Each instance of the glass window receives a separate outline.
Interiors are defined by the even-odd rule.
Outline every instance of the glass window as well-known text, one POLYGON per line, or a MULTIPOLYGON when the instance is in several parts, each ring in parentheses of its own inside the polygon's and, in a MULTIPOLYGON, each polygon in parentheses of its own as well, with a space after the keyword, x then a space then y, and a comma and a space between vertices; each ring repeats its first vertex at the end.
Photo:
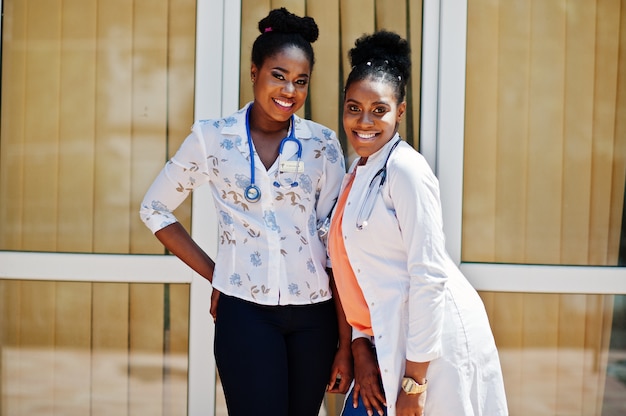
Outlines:
POLYGON ((626 27, 623 3, 598 1, 570 2, 559 0, 531 2, 475 0, 468 2, 467 64, 462 255, 464 262, 481 262, 561 265, 617 265, 624 212, 624 193, 626 174, 626 45, 623 40, 626 27))
POLYGON ((26 414, 34 416, 55 414, 74 415, 157 414, 170 415, 186 415, 187 403, 188 338, 189 324, 189 284, 141 284, 0 280, 0 415, 26 414))
MULTIPOLYGON (((60 2, 29 0, 4 0, 3 5, 0 141, 0 250, 105 253, 163 253, 163 248, 139 220, 138 211, 142 196, 168 157, 188 133, 193 120, 195 24, 196 0, 125 1, 72 0, 60 2)), ((189 225, 190 206, 189 202, 176 213, 184 224, 189 225)))

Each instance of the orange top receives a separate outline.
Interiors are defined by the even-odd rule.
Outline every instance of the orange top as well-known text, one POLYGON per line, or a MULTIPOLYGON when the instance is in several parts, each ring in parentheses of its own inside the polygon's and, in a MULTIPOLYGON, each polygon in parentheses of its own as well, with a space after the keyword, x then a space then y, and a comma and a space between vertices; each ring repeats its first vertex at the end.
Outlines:
POLYGON ((369 309, 348 258, 341 232, 341 228, 346 201, 352 185, 356 169, 350 176, 343 192, 339 198, 334 216, 330 226, 328 244, 335 281, 340 298, 347 320, 351 326, 359 331, 367 334, 373 337, 373 333, 369 309))

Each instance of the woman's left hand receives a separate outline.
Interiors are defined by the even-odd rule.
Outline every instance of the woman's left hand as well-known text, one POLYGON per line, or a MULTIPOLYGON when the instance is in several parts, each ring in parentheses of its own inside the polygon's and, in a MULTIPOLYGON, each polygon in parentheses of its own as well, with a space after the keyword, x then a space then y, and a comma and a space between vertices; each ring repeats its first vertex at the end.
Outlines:
POLYGON ((352 353, 349 345, 346 347, 340 347, 336 352, 332 368, 330 381, 326 392, 333 393, 345 394, 348 390, 353 378, 353 374, 352 353))
POLYGON ((396 404, 396 416, 424 416, 424 408, 426 399, 427 391, 420 393, 412 395, 407 394, 400 390, 396 404))

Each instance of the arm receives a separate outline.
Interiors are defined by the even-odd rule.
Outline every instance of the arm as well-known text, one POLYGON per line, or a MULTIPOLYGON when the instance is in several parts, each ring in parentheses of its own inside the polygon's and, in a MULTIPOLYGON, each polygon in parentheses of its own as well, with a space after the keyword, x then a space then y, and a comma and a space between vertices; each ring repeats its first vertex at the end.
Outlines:
POLYGON ((212 282, 213 272, 215 265, 214 261, 196 243, 185 229, 178 221, 157 231, 155 235, 159 240, 169 251, 175 255, 196 272, 210 282, 212 282))
MULTIPOLYGON (((212 283, 215 264, 205 251, 200 248, 185 229, 179 222, 176 222, 156 231, 155 235, 160 242, 170 251, 197 273, 212 283)), ((210 313, 215 321, 218 301, 220 292, 213 288, 211 299, 210 313)))
POLYGON ((353 370, 351 344, 351 328, 346 319, 345 314, 336 287, 333 274, 331 269, 327 269, 330 280, 330 284, 337 313, 339 338, 338 348, 333 365, 330 378, 328 392, 345 394, 347 391, 353 378, 353 370))
MULTIPOLYGON (((421 393, 408 395, 402 390, 400 390, 396 404, 396 412, 397 416, 422 416, 427 394, 427 390, 421 393)), ((422 363, 406 360, 405 376, 410 377, 422 385, 427 381, 426 375, 428 370, 429 362, 422 362, 422 363)))

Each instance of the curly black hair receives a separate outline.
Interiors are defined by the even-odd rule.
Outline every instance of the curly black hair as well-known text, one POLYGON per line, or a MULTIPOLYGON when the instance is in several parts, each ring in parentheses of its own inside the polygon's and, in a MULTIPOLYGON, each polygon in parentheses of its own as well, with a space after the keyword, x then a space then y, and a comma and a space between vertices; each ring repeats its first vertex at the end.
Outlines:
POLYGON ((406 94, 406 87, 410 77, 411 69, 410 47, 407 41, 397 34, 386 30, 381 30, 370 34, 363 35, 355 41, 355 46, 349 52, 349 57, 352 68, 345 85, 345 91, 354 82, 369 78, 380 79, 392 85, 394 89, 396 98, 398 103, 404 101, 406 94))
POLYGON ((267 58, 273 56, 287 47, 292 46, 298 47, 306 54, 312 69, 315 61, 313 48, 311 44, 317 40, 319 35, 319 29, 314 19, 310 17, 301 17, 289 12, 285 7, 272 10, 267 16, 259 21, 258 28, 261 33, 256 39, 252 47, 251 61, 258 67, 261 67, 267 58))

